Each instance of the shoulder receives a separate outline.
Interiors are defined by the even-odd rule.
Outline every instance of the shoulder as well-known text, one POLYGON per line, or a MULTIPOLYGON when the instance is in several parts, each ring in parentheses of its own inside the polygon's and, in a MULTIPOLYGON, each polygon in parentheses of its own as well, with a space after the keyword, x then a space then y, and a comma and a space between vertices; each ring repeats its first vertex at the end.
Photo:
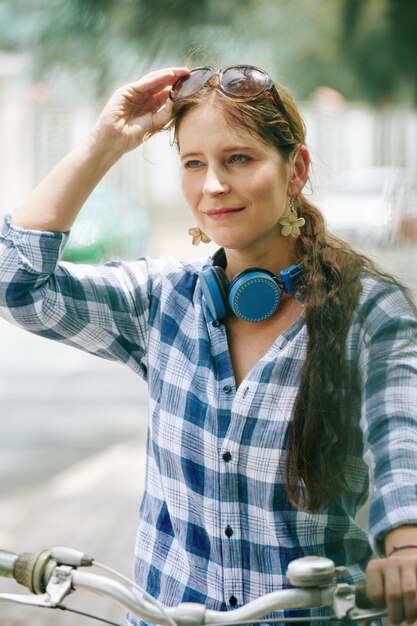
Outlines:
POLYGON ((359 325, 365 334, 373 334, 380 329, 387 331, 388 327, 393 331, 407 328, 416 331, 417 322, 415 305, 406 289, 393 280, 367 273, 361 277, 362 290, 358 305, 353 318, 353 325, 359 325))
POLYGON ((163 291, 181 290, 183 286, 189 285, 190 290, 194 290, 199 274, 207 259, 180 260, 170 256, 164 256, 156 258, 146 256, 128 264, 128 269, 135 277, 136 281, 140 282, 146 279, 149 291, 153 293, 163 291))
POLYGON ((180 260, 174 257, 168 256, 164 256, 156 258, 145 256, 132 263, 133 267, 144 264, 150 276, 157 277, 163 280, 174 280, 188 275, 197 277, 207 259, 180 260))
POLYGON ((369 313, 376 310, 383 314, 390 316, 396 316, 404 314, 410 314, 415 315, 416 309, 407 290, 401 285, 394 280, 367 273, 361 276, 362 289, 358 308, 362 313, 369 313))

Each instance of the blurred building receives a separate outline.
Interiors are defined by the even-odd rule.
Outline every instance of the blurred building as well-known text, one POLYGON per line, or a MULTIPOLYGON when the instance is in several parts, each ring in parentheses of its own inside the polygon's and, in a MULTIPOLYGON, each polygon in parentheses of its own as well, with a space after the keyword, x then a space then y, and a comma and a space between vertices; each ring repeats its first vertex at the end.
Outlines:
POLYGON ((24 55, 0 51, 0 190, 0 214, 15 203, 21 195, 27 192, 33 180, 32 138, 33 124, 29 114, 27 103, 24 97, 22 78, 26 73, 28 61, 28 57, 24 55))

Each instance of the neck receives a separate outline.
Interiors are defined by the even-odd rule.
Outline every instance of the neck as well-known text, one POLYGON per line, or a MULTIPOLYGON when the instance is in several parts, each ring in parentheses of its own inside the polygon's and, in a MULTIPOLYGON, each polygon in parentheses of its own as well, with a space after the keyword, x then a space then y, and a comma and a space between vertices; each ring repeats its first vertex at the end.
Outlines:
POLYGON ((274 275, 278 275, 282 270, 297 262, 295 256, 295 242, 293 239, 287 243, 289 244, 273 250, 263 250, 247 252, 242 250, 226 249, 225 253, 227 261, 227 265, 225 271, 229 280, 232 280, 235 275, 251 267, 256 267, 271 271, 274 275))

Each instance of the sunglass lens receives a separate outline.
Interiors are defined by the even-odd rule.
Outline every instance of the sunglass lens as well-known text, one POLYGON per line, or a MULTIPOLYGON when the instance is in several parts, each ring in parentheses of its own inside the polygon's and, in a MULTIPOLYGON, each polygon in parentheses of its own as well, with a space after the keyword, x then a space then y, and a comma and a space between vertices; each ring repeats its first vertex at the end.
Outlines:
POLYGON ((221 80, 221 85, 224 91, 232 96, 244 98, 249 98, 254 97, 261 93, 265 88, 268 81, 267 75, 259 69, 248 66, 240 66, 235 67, 231 67, 224 71, 221 80))
POLYGON ((188 77, 180 78, 173 86, 170 93, 171 100, 176 100, 188 97, 196 93, 203 87, 213 74, 213 70, 210 68, 200 68, 198 69, 192 70, 188 77))

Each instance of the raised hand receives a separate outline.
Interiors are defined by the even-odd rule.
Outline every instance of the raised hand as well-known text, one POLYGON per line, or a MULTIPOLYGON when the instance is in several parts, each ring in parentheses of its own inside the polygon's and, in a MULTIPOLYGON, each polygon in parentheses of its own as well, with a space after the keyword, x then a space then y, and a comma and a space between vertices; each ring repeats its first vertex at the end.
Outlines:
POLYGON ((92 130, 84 140, 77 146, 53 169, 14 213, 12 219, 13 224, 23 228, 61 232, 69 230, 85 201, 102 178, 124 153, 140 145, 148 133, 161 129, 170 120, 172 104, 168 97, 171 87, 180 76, 188 75, 189 70, 185 68, 168 68, 162 70, 151 72, 138 81, 119 88, 110 99, 92 130))
POLYGON ((178 78, 189 73, 188 68, 168 68, 151 72, 136 82, 129 83, 118 89, 110 99, 100 116, 93 130, 97 140, 101 142, 107 142, 122 153, 134 149, 142 143, 147 134, 161 129, 169 120, 171 115, 172 103, 168 97, 170 89, 178 78))

